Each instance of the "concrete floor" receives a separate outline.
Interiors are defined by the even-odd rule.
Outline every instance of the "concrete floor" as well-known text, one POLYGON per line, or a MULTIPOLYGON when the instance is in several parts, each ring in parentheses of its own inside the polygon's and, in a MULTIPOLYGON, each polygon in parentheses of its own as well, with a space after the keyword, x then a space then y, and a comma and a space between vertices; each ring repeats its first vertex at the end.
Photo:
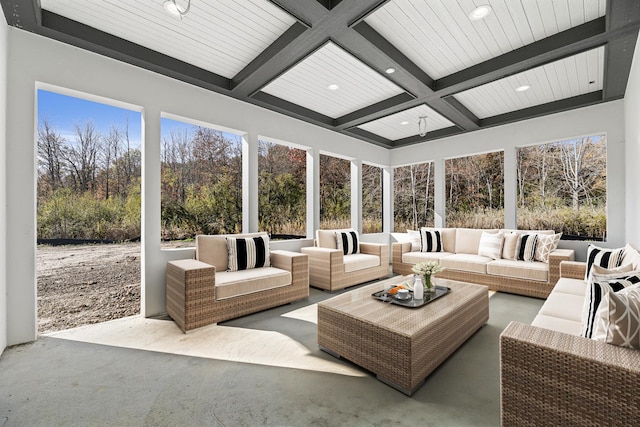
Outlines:
POLYGON ((499 375, 498 336, 511 319, 530 323, 542 304, 542 300, 499 293, 490 298, 490 320, 438 369, 411 398, 380 382, 370 373, 344 360, 334 358, 318 349, 316 338, 315 303, 334 295, 312 289, 310 299, 184 334, 170 321, 134 317, 42 336, 34 343, 6 349, 0 360, 0 426, 106 426, 235 426, 256 425, 301 426, 389 426, 499 426, 499 375))

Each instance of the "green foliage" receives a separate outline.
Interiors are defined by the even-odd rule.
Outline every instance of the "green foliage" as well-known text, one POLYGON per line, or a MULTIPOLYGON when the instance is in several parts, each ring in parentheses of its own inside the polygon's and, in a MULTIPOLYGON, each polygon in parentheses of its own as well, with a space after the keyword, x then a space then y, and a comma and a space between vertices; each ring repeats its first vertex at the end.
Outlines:
POLYGON ((61 238, 76 239, 93 239, 126 240, 140 237, 141 217, 139 184, 138 190, 132 189, 126 198, 117 196, 106 199, 96 199, 90 191, 80 195, 75 193, 70 188, 62 188, 55 191, 44 201, 38 205, 38 237, 45 239, 61 238))

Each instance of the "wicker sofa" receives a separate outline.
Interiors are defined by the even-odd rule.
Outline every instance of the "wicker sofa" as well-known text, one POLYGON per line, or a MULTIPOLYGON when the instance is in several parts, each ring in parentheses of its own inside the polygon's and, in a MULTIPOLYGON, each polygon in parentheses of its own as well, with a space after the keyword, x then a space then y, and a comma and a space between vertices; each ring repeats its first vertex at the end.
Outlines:
MULTIPOLYGON (((393 273, 405 275, 412 274, 411 268, 418 262, 437 260, 446 270, 438 274, 438 277, 485 285, 494 290, 541 298, 547 298, 559 277, 560 262, 574 260, 575 252, 570 249, 556 249, 550 253, 548 262, 529 262, 506 259, 492 259, 478 254, 481 236, 483 231, 494 233, 501 230, 489 230, 462 228, 433 229, 440 231, 442 240, 442 252, 421 252, 419 240, 417 244, 408 237, 400 242, 392 243, 393 273)), ((534 231, 540 234, 554 234, 552 230, 534 231)), ((502 230, 506 232, 526 233, 522 230, 502 230)))
POLYGON ((334 291, 358 284, 388 276, 389 272, 388 260, 389 258, 388 245, 382 244, 359 242, 359 253, 344 255, 343 251, 337 249, 335 232, 350 230, 316 230, 315 246, 301 248, 301 252, 309 256, 309 282, 310 286, 329 291, 334 291))
POLYGON ((168 262, 167 269, 166 309, 168 314, 184 332, 197 328, 303 299, 309 297, 309 281, 308 258, 305 254, 279 250, 270 251, 270 266, 236 271, 228 271, 228 254, 226 237, 250 238, 268 235, 264 233, 251 233, 231 235, 200 235, 196 237, 196 245, 195 258, 168 262))
POLYGON ((531 325, 512 321, 502 333, 500 338, 501 412, 502 426, 560 425, 565 426, 640 426, 640 351, 616 346, 582 337, 581 333, 583 303, 586 293, 586 285, 584 279, 586 266, 583 262, 561 262, 561 277, 531 325))

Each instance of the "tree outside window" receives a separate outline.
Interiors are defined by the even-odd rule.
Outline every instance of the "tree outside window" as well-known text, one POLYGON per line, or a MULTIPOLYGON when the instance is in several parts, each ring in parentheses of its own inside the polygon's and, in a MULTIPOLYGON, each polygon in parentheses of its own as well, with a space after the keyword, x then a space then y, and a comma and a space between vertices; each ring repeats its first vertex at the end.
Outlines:
POLYGON ((606 240, 607 219, 606 212, 606 135, 594 135, 581 138, 560 141, 528 147, 522 147, 517 149, 517 171, 518 229, 552 229, 563 234, 563 239, 586 240, 606 240))
POLYGON ((446 227, 492 228, 504 228, 504 151, 488 153, 446 160, 446 190, 447 194, 446 207, 446 227))
POLYGON ((350 161, 327 155, 321 155, 319 159, 320 167, 320 227, 324 229, 351 228, 351 166, 350 161))
POLYGON ((306 151, 267 141, 259 140, 258 168, 259 174, 259 230, 268 232, 273 239, 302 238, 306 237, 306 151))
POLYGON ((379 233, 383 231, 382 220, 383 222, 383 201, 382 168, 366 164, 362 164, 362 216, 363 220, 362 229, 363 233, 379 233))
POLYGON ((433 162, 422 163, 398 167, 394 168, 394 230, 398 232, 403 232, 407 229, 417 230, 422 227, 430 227, 434 225, 434 166, 433 162))
POLYGON ((238 135, 206 127, 193 125, 163 118, 162 123, 161 168, 161 235, 163 240, 173 240, 192 239, 198 234, 215 234, 238 233, 242 231, 242 137, 238 135))

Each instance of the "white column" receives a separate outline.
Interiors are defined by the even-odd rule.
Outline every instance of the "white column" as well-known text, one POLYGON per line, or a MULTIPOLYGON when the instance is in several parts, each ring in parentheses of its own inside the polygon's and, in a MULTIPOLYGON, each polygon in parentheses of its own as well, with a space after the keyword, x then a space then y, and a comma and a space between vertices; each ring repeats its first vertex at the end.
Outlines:
POLYGON ((351 227, 356 230, 362 233, 362 159, 355 159, 351 161, 351 227))
POLYGON ((242 195, 243 199, 242 204, 242 229, 244 233, 254 232, 258 232, 258 212, 259 208, 258 197, 258 136, 252 133, 243 135, 242 150, 242 174, 243 190, 242 195))
POLYGON ((320 206, 319 197, 320 177, 319 150, 313 148, 309 148, 306 153, 306 172, 307 182, 306 205, 306 218, 307 238, 315 238, 315 231, 319 228, 320 218, 320 206))
POLYGON ((517 229, 517 148, 513 147, 510 147, 504 150, 504 228, 511 229, 517 229))
POLYGON ((446 227, 446 182, 445 159, 440 158, 435 160, 434 161, 434 227, 446 227))
POLYGON ((161 111, 154 108, 146 108, 142 115, 141 137, 142 145, 142 203, 141 210, 142 214, 141 223, 141 315, 146 317, 165 312, 165 292, 164 292, 166 264, 161 256, 161 187, 161 111))
POLYGON ((388 166, 383 168, 382 169, 383 201, 383 232, 388 232, 386 233, 394 232, 394 194, 393 190, 394 174, 394 168, 388 166))

